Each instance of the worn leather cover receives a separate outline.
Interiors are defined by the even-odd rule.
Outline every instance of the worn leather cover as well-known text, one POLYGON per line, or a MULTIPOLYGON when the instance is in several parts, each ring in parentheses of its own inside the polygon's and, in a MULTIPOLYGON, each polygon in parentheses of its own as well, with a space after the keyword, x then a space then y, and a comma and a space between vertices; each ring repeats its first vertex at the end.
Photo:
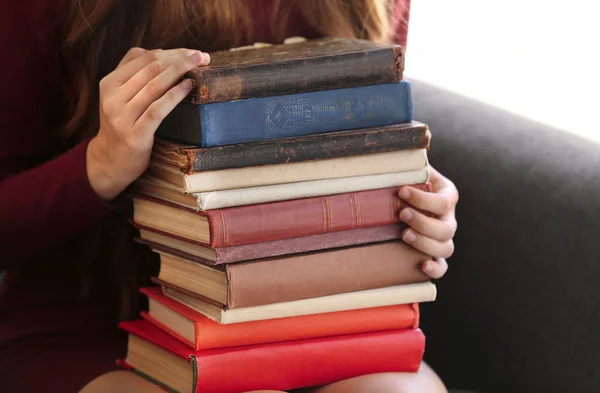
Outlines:
POLYGON ((301 339, 399 329, 419 328, 419 304, 415 303, 318 314, 230 324, 219 324, 200 313, 164 295, 159 286, 141 288, 140 291, 193 322, 195 326, 195 341, 191 343, 159 322, 146 312, 141 313, 143 317, 182 342, 196 350, 231 347, 272 342, 300 340, 301 339))
MULTIPOLYGON (((136 241, 158 251, 169 253, 189 260, 210 265, 238 262, 285 255, 365 244, 374 243, 398 239, 402 238, 402 232, 406 227, 405 223, 400 223, 381 226, 354 229, 286 239, 226 247, 215 248, 216 256, 215 261, 205 259, 164 245, 139 238, 135 238, 136 241)), ((201 246, 205 245, 151 228, 139 225, 130 220, 131 224, 136 228, 151 231, 183 241, 201 246)))
POLYGON ((421 270, 420 265, 430 257, 401 241, 395 241, 384 243, 294 255, 283 257, 226 265, 228 285, 227 292, 227 307, 231 309, 292 301, 338 294, 428 281, 429 277, 421 270))
MULTIPOLYGON (((196 377, 193 391, 199 393, 236 393, 257 390, 289 390, 305 387, 322 385, 362 375, 389 372, 418 372, 423 356, 425 345, 425 337, 420 329, 403 329, 273 343, 253 345, 231 348, 215 349, 195 351, 146 320, 120 322, 119 327, 123 330, 168 351, 194 365, 196 377)), ((160 382, 157 376, 147 375, 160 382)), ((131 364, 132 369, 139 369, 136 365, 131 364)))
MULTIPOLYGON (((353 229, 385 225, 399 222, 399 211, 409 205, 398 197, 399 187, 319 197, 205 211, 193 210, 145 195, 138 195, 137 198, 187 211, 190 214, 207 217, 209 225, 210 248, 224 247, 263 242, 353 229)), ((431 183, 411 185, 425 191, 431 191, 431 183)))
POLYGON ((221 146, 210 148, 199 148, 192 145, 181 144, 157 138, 153 150, 153 160, 178 167, 187 174, 233 168, 252 166, 280 164, 361 155, 407 149, 423 148, 430 149, 431 133, 427 125, 414 121, 394 125, 356 130, 334 132, 302 137, 279 139, 250 143, 221 146))
POLYGON ((402 79, 404 66, 404 48, 395 44, 377 43, 365 40, 337 38, 324 38, 295 44, 277 45, 265 48, 237 51, 226 50, 211 53, 211 60, 208 66, 199 67, 187 74, 195 83, 195 88, 187 99, 197 104, 235 100, 246 98, 278 95, 395 82, 402 79))
POLYGON ((403 80, 398 82, 368 86, 256 98, 199 105, 194 105, 183 103, 177 106, 159 127, 156 134, 162 138, 205 147, 210 147, 302 136, 338 131, 390 125, 413 121, 413 105, 410 81, 403 80))

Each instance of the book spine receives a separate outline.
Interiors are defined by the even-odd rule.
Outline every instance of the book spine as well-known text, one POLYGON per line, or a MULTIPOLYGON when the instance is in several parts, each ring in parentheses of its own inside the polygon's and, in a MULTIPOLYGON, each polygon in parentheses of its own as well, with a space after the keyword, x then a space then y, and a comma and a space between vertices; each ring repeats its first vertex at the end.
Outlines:
MULTIPOLYGON (((232 246, 305 236, 352 229, 386 225, 399 222, 399 210, 408 205, 398 197, 398 187, 382 189, 271 203, 238 207, 202 212, 208 219, 210 228, 211 248, 232 246)), ((430 184, 414 184, 413 187, 430 192, 430 184)))
POLYGON ((427 166, 422 170, 340 178, 308 181, 255 187, 199 193, 195 194, 198 203, 198 210, 211 210, 237 206, 241 206, 321 196, 363 191, 412 184, 427 183, 429 179, 429 172, 427 166))
POLYGON ((279 240, 228 247, 216 248, 217 259, 215 264, 233 263, 243 261, 292 254, 366 244, 382 242, 392 240, 400 239, 403 231, 407 226, 403 223, 367 228, 360 228, 343 231, 326 233, 308 236, 279 240))
POLYGON ((385 243, 304 254, 295 255, 277 259, 258 260, 252 262, 227 265, 228 290, 227 303, 228 309, 232 309, 278 303, 386 287, 424 282, 430 279, 420 268, 421 263, 427 260, 428 256, 401 241, 385 243))
POLYGON ((295 138, 279 139, 251 144, 237 144, 205 149, 190 150, 186 152, 187 157, 184 169, 187 174, 205 171, 210 171, 250 166, 271 165, 369 154, 399 150, 422 148, 429 149, 431 138, 431 133, 426 125, 418 123, 410 123, 410 127, 405 123, 356 131, 345 131, 295 138))
MULTIPOLYGON (((219 248, 215 248, 216 262, 157 243, 136 237, 134 241, 147 246, 154 250, 174 255, 189 260, 208 265, 213 265, 238 262, 320 250, 332 249, 365 244, 376 243, 393 240, 401 239, 402 232, 407 226, 401 222, 397 224, 366 228, 360 228, 344 231, 325 233, 321 234, 266 242, 219 248)), ((133 226, 174 238, 179 241, 202 246, 208 246, 150 228, 146 228, 129 221, 133 226)))
POLYGON ((218 355, 197 357, 198 377, 196 392, 231 393, 259 390, 280 390, 287 391, 304 387, 319 386, 363 375, 390 372, 416 372, 419 368, 424 355, 425 337, 420 329, 402 329, 390 331, 339 336, 253 346, 237 351, 220 351, 218 355), (244 370, 243 378, 231 378, 232 370, 244 370))
MULTIPOLYGON (((425 350, 425 336, 420 329, 398 329, 386 331, 354 334, 246 346, 234 349, 229 348, 200 351, 194 351, 189 348, 146 320, 119 322, 119 328, 155 346, 158 353, 163 356, 169 353, 190 363, 191 368, 186 369, 192 382, 193 391, 200 393, 235 393, 259 390, 281 390, 285 391, 313 386, 318 386, 363 375, 390 372, 415 372, 419 370, 425 350), (237 377, 232 379, 232 372, 237 373, 237 377)), ((165 384, 158 374, 149 376, 156 379, 158 383, 165 384)), ((143 368, 143 364, 138 365, 128 362, 133 369, 143 368)))
POLYGON ((202 67, 188 74, 195 82, 195 88, 188 99, 195 104, 203 104, 259 97, 298 93, 396 82, 402 79, 404 64, 404 51, 401 47, 381 49, 315 57, 292 61, 272 61, 246 66, 222 69, 218 68, 202 67))
POLYGON ((195 350, 201 350, 219 348, 225 348, 274 342, 290 341, 321 337, 325 337, 400 329, 418 328, 419 322, 418 303, 379 307, 285 318, 229 324, 219 324, 207 318, 196 324, 196 335, 195 350))
POLYGON ((249 99, 199 105, 202 140, 203 147, 209 147, 301 136, 344 130, 382 126, 413 121, 413 106, 410 82, 404 80, 399 82, 369 86, 249 99))

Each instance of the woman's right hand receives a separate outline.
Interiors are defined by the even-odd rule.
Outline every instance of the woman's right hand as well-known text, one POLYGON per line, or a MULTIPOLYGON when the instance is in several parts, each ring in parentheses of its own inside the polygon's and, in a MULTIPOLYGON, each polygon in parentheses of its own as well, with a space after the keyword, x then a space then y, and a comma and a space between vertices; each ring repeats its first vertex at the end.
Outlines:
POLYGON ((209 63, 210 59, 208 54, 193 50, 183 49, 149 51, 141 48, 131 48, 123 58, 115 70, 100 81, 100 128, 98 134, 89 143, 86 157, 88 178, 92 187, 99 196, 107 200, 113 199, 142 174, 149 165, 155 132, 162 121, 190 92, 193 86, 191 80, 187 79, 177 84, 185 73, 195 68, 209 63))

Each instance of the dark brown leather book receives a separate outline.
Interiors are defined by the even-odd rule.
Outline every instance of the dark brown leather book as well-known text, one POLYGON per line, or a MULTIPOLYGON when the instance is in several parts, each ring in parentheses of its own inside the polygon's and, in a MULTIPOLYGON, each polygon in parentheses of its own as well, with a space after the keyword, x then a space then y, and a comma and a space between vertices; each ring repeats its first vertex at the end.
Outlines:
POLYGON ((355 87, 396 82, 402 79, 404 67, 404 49, 396 44, 377 43, 365 40, 334 38, 323 38, 299 43, 275 45, 270 47, 244 50, 225 50, 211 53, 211 60, 208 66, 199 67, 185 75, 195 81, 195 87, 187 100, 195 104, 202 104, 235 100, 256 97, 263 97, 314 91, 355 87))
POLYGON ((270 140, 261 142, 230 145, 208 148, 199 148, 195 146, 176 143, 157 138, 153 151, 153 160, 178 167, 186 174, 252 166, 282 164, 369 154, 417 148, 430 148, 431 134, 427 125, 413 120, 413 122, 373 128, 328 133, 303 137, 270 140))

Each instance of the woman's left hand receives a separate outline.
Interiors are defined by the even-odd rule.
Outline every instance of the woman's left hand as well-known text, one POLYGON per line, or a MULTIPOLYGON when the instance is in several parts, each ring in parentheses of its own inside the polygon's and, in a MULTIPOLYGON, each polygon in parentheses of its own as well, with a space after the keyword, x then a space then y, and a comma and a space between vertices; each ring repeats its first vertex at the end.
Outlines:
POLYGON ((457 229, 457 222, 455 216, 455 209, 459 198, 458 191, 454 184, 430 166, 430 179, 432 186, 432 192, 425 192, 409 186, 400 187, 399 197, 416 208, 433 214, 436 217, 429 217, 408 206, 399 212, 400 219, 410 227, 403 231, 402 239, 415 248, 432 257, 432 259, 424 262, 421 267, 424 272, 433 279, 441 278, 446 272, 448 268, 447 260, 454 252, 454 245, 453 238, 457 229))

